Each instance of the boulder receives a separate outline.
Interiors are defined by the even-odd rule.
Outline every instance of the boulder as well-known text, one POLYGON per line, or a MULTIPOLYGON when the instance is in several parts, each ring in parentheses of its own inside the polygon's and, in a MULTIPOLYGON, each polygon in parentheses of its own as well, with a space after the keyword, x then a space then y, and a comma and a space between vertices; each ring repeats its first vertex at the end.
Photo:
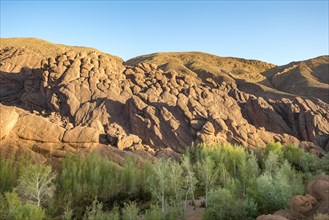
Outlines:
POLYGON ((117 147, 121 150, 125 150, 125 149, 133 147, 135 145, 137 145, 142 143, 142 140, 136 135, 131 135, 133 134, 126 136, 122 137, 118 140, 117 147))
POLYGON ((29 114, 30 115, 26 115, 19 118, 15 126, 15 132, 17 136, 23 139, 36 141, 45 142, 57 143, 62 141, 62 139, 65 129, 56 124, 52 123, 43 117, 29 114))
POLYGON ((66 131, 63 137, 63 141, 67 143, 98 143, 99 141, 99 132, 94 128, 90 127, 78 126, 77 126, 72 129, 66 131))
POLYGON ((329 176, 318 176, 315 180, 310 182, 307 186, 306 191, 306 193, 310 194, 316 198, 316 200, 321 201, 329 202, 329 176))
POLYGON ((307 194, 304 196, 301 195, 295 196, 290 200, 290 206, 291 214, 296 218, 304 218, 309 215, 310 215, 314 208, 317 204, 317 200, 312 196, 308 194, 307 194))

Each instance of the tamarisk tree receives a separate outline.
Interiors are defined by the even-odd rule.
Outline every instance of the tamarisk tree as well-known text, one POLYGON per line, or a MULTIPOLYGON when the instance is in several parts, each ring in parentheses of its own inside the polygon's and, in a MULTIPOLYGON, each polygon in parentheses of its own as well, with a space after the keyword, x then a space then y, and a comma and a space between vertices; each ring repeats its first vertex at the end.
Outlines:
POLYGON ((18 183, 17 189, 22 198, 32 202, 36 203, 39 208, 44 203, 49 199, 51 199, 55 190, 54 181, 56 177, 56 173, 52 171, 50 166, 39 164, 31 164, 24 168, 19 178, 18 183))

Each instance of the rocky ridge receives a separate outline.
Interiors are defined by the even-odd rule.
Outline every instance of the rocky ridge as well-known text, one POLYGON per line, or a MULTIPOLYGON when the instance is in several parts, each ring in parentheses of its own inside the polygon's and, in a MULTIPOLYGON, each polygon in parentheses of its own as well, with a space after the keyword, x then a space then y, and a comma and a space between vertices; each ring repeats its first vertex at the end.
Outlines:
MULTIPOLYGON (((284 143, 298 144, 308 150, 320 155, 329 150, 329 104, 325 98, 309 96, 307 92, 301 96, 291 90, 283 89, 279 90, 274 86, 275 76, 272 72, 279 68, 265 62, 232 58, 224 58, 202 53, 162 53, 138 57, 125 62, 120 58, 87 48, 58 45, 35 39, 1 39, 0 58, 0 115, 1 136, 0 153, 5 156, 29 153, 42 161, 62 157, 69 152, 88 152, 99 150, 118 160, 131 153, 142 159, 157 156, 173 156, 184 151, 192 143, 206 142, 211 144, 220 143, 239 144, 248 147, 263 146, 270 141, 277 141, 284 143)), ((322 69, 316 75, 325 86, 329 85, 324 75, 329 73, 322 70, 329 65, 328 56, 317 62, 314 72, 318 70, 320 61, 322 69)), ((329 92, 328 88, 324 87, 324 94, 329 92)))

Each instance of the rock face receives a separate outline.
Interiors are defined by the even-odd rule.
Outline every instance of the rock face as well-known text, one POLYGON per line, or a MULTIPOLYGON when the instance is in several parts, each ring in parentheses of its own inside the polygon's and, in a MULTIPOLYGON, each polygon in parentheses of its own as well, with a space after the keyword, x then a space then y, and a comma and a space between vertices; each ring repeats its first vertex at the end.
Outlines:
MULTIPOLYGON (((329 105, 326 99, 317 99, 310 95, 300 97, 289 90, 277 90, 273 83, 276 66, 259 61, 219 57, 201 53, 162 53, 138 57, 124 63, 122 59, 92 49, 75 47, 65 47, 34 39, 3 39, 0 50, 0 110, 1 136, 0 153, 6 155, 26 151, 45 159, 64 156, 68 152, 76 152, 82 150, 87 152, 100 148, 109 148, 113 147, 140 155, 164 155, 180 153, 193 143, 206 142, 211 144, 222 143, 240 144, 247 147, 263 146, 270 141, 297 144, 320 155, 329 150, 329 105)), ((329 60, 325 56, 315 62, 312 74, 328 85, 322 69, 328 66, 329 60)), ((324 90, 329 94, 329 88, 324 90)))
POLYGON ((305 193, 305 195, 301 195, 295 196, 290 200, 290 210, 280 211, 277 212, 272 215, 263 215, 258 217, 257 220, 272 220, 270 219, 277 220, 283 219, 300 220, 309 220, 314 219, 314 216, 321 214, 329 214, 329 176, 318 176, 315 180, 311 181, 307 186, 305 193))

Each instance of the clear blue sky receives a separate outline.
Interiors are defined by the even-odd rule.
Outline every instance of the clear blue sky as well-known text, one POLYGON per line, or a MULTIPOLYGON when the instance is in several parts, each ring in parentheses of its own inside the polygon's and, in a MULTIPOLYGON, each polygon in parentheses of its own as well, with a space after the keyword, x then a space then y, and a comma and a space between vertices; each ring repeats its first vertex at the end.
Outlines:
POLYGON ((1 1, 1 37, 33 37, 40 38, 56 43, 93 47, 108 53, 120 56, 125 60, 143 54, 166 51, 201 51, 223 56, 230 56, 261 60, 280 65, 293 61, 306 59, 322 55, 328 55, 329 28, 328 1, 208 1, 94 1, 54 1, 50 2, 34 1, 1 1))

